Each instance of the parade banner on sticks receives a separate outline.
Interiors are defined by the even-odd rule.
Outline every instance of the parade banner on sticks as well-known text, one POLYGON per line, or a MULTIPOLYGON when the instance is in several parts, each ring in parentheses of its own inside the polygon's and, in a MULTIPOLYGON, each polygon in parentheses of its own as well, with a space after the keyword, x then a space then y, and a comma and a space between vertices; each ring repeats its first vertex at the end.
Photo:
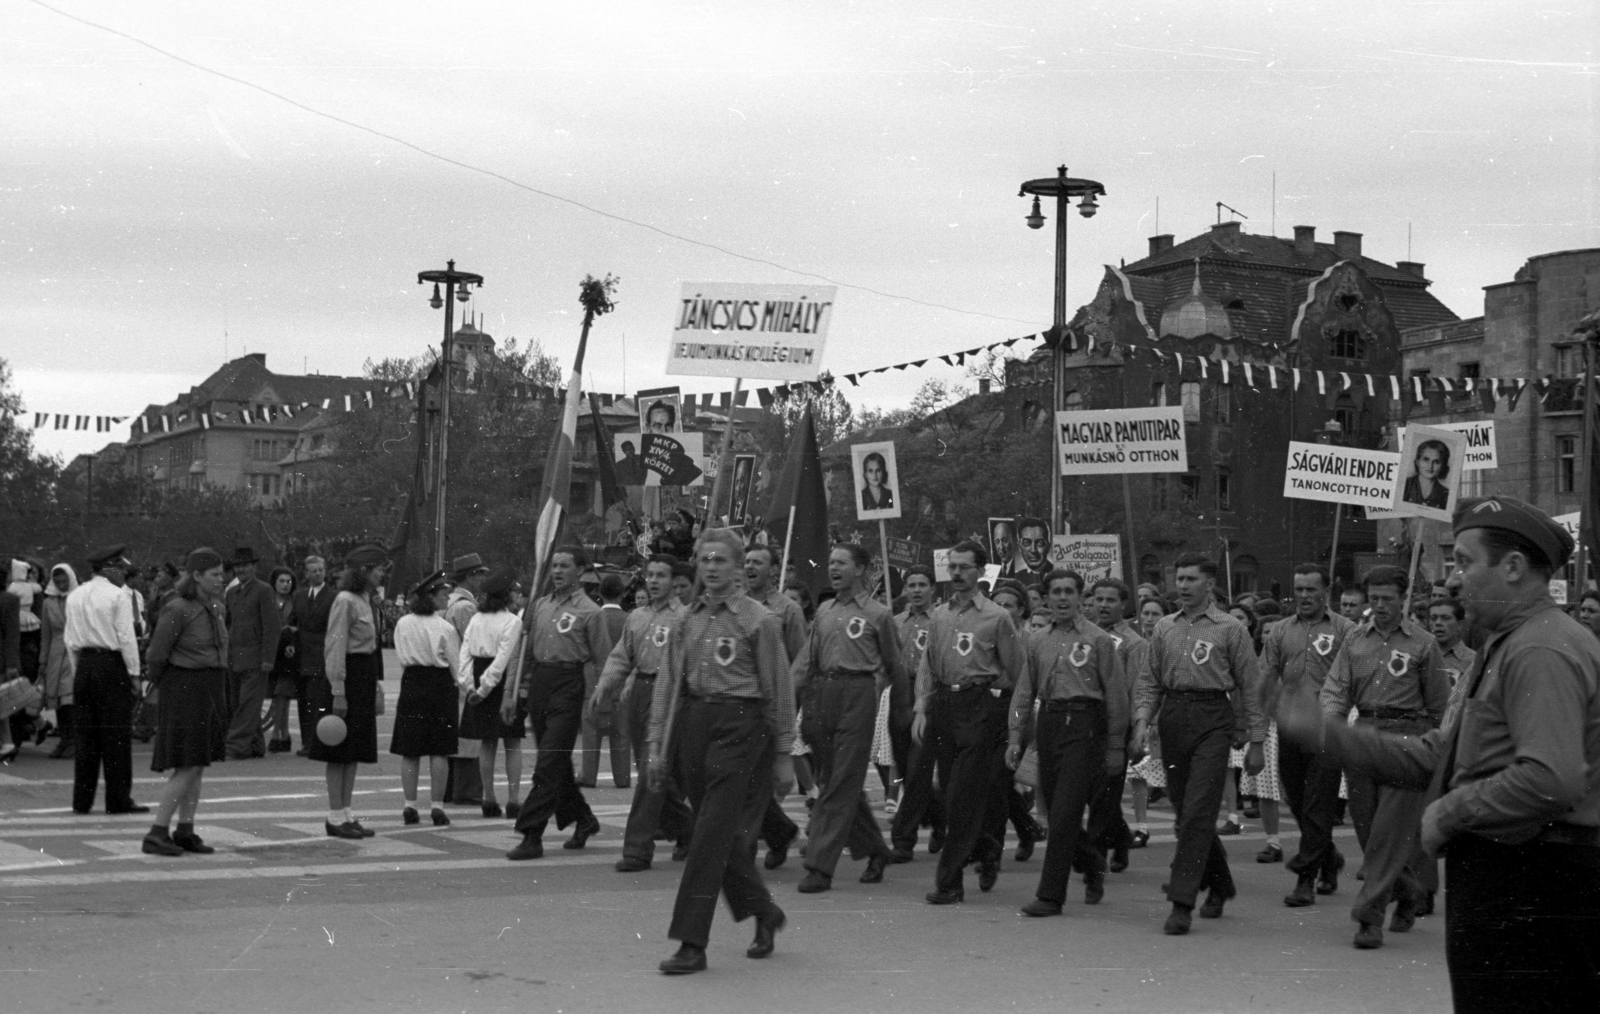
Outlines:
POLYGON ((818 381, 828 329, 832 319, 836 292, 835 286, 704 282, 684 284, 676 314, 666 370, 666 374, 808 382, 818 381))
POLYGON ((1399 471, 1400 455, 1396 453, 1291 441, 1289 445, 1283 496, 1288 497, 1387 509, 1393 505, 1396 476, 1399 471))
POLYGON ((1122 572, 1121 549, 1121 537, 1115 534, 1090 534, 1086 535, 1053 535, 1050 556, 1052 567, 1074 570, 1082 576, 1087 585, 1106 577, 1119 578, 1122 572))
POLYGON ((1055 413, 1059 432, 1060 470, 1061 475, 1185 472, 1188 468, 1185 433, 1181 406, 1126 409, 1063 411, 1055 413))
MULTIPOLYGON (((1497 468, 1497 450, 1494 420, 1479 420, 1477 421, 1429 424, 1435 428, 1462 434, 1465 442, 1463 455, 1459 470, 1464 472, 1497 468)), ((1406 427, 1401 426, 1397 432, 1397 442, 1404 447, 1406 427)))

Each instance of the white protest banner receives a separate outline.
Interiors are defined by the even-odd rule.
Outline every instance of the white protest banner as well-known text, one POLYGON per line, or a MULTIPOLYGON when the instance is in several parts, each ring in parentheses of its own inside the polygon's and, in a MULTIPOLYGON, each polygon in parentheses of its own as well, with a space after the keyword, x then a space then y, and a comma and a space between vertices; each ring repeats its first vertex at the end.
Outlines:
POLYGON ((818 380, 837 287, 813 285, 687 282, 683 286, 665 372, 670 375, 691 375, 801 382, 818 380))
POLYGON ((1458 497, 1461 473, 1456 465, 1465 458, 1466 440, 1461 433, 1418 423, 1408 428, 1400 450, 1400 467, 1393 486, 1391 508, 1398 514, 1450 522, 1458 497))
POLYGON ((895 458, 895 447, 892 441, 852 445, 851 450, 855 488, 860 491, 858 517, 862 521, 896 519, 902 517, 899 496, 899 474, 895 458))
POLYGON ((1283 495, 1288 497, 1387 509, 1393 505, 1393 491, 1401 457, 1396 453, 1291 441, 1289 445, 1283 495))
POLYGON ((1566 514, 1553 516, 1551 520, 1564 527, 1576 544, 1581 538, 1580 530, 1581 520, 1581 512, 1573 512, 1566 514))
POLYGON ((1558 605, 1567 606, 1569 599, 1569 593, 1568 582, 1562 579, 1551 579, 1548 584, 1549 593, 1553 602, 1558 605))
POLYGON ((1063 411, 1055 413, 1059 436, 1061 475, 1183 472, 1188 470, 1185 432, 1181 406, 1127 409, 1063 411))
POLYGON ((934 548, 933 553, 933 567, 936 582, 946 582, 950 581, 949 562, 950 548, 934 548))
MULTIPOLYGON (((1471 471, 1497 468, 1497 448, 1494 420, 1477 421, 1432 424, 1437 429, 1461 433, 1465 439, 1465 447, 1459 471, 1471 471)), ((1397 438, 1400 445, 1404 446, 1406 427, 1398 427, 1397 438)))
POLYGON ((1121 577, 1121 537, 1115 534, 1094 534, 1090 535, 1058 535, 1053 537, 1050 555, 1052 566, 1074 570, 1084 577, 1086 586, 1104 577, 1121 577))

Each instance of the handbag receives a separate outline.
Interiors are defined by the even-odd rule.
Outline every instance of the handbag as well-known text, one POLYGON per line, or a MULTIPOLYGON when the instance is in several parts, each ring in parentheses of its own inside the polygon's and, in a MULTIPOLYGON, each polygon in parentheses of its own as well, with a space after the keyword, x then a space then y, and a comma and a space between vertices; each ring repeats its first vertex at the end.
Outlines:
POLYGON ((0 685, 0 721, 20 711, 37 711, 42 703, 42 697, 37 687, 25 678, 19 676, 0 685))

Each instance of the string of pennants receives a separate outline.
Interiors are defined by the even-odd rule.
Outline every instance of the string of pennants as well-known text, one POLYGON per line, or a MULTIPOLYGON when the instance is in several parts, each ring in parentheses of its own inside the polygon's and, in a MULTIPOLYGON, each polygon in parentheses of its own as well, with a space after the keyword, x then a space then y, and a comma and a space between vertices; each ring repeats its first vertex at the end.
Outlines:
POLYGON ((34 412, 34 430, 45 429, 80 431, 111 432, 114 428, 127 420, 128 416, 87 415, 64 413, 34 412), (50 425, 53 419, 54 426, 50 425))

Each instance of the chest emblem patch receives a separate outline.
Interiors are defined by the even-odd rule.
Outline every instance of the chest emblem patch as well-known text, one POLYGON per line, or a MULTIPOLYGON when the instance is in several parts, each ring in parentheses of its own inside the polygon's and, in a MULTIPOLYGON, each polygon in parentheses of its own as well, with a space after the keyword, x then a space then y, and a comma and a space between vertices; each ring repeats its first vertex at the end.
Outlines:
POLYGON ((555 626, 558 633, 565 634, 570 632, 574 627, 576 620, 576 616, 569 612, 563 612, 558 619, 555 626))
POLYGON ((1090 655, 1090 645, 1083 642, 1075 642, 1069 656, 1069 660, 1074 667, 1082 667, 1089 661, 1090 655))
POLYGON ((1452 688, 1456 685, 1460 678, 1461 674, 1461 670, 1454 668, 1446 668, 1445 671, 1449 679, 1452 688))
POLYGON ((926 651, 928 640, 928 631, 925 629, 921 629, 916 632, 914 639, 914 644, 917 650, 922 651, 926 651))
POLYGON ((846 625, 845 630, 848 637, 853 640, 860 638, 866 629, 865 619, 859 616, 855 616, 850 618, 846 625))
POLYGON ((973 634, 969 632, 958 632, 955 643, 955 649, 958 655, 965 657, 971 654, 974 645, 973 634))
POLYGON ((670 628, 664 625, 655 625, 651 637, 651 643, 658 648, 665 647, 669 640, 670 628))
POLYGON ((1317 635, 1313 640, 1312 645, 1315 651, 1320 655, 1325 657, 1333 650, 1334 640, 1334 635, 1330 632, 1325 632, 1317 635))
POLYGON ((1408 653, 1393 649, 1388 662, 1387 669, 1390 675, 1396 677, 1402 676, 1407 670, 1412 660, 1412 656, 1408 653))
POLYGON ((1195 665, 1205 665, 1211 658, 1214 646, 1212 642, 1197 639, 1191 651, 1191 659, 1195 665))
POLYGON ((1111 634, 1115 647, 1120 649, 1123 645, 1124 639, 1117 635, 1111 634))
POLYGON ((727 636, 720 636, 716 638, 714 657, 718 664, 726 667, 732 664, 735 660, 737 652, 735 638, 727 636))

